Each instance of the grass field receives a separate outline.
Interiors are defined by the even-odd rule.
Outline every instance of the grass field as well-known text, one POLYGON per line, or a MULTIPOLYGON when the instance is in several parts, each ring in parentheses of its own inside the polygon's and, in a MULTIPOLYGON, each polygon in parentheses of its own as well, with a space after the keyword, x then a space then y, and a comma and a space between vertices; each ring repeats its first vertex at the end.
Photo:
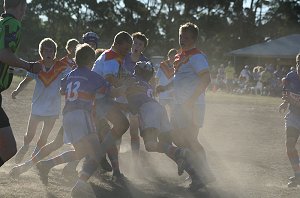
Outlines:
MULTIPOLYGON (((110 174, 104 174, 100 179, 98 174, 90 180, 98 197, 116 198, 121 197, 147 198, 154 197, 166 198, 181 197, 191 198, 196 197, 231 198, 278 198, 283 197, 298 198, 300 194, 300 188, 286 188, 287 179, 292 173, 285 151, 285 144, 284 121, 283 116, 278 113, 277 107, 281 102, 280 98, 276 98, 257 96, 246 96, 230 95, 223 93, 208 93, 207 95, 207 104, 204 128, 200 130, 199 140, 206 148, 209 161, 217 178, 217 182, 209 186, 207 193, 191 194, 185 189, 189 182, 185 181, 186 174, 178 178, 176 166, 162 155, 142 152, 141 156, 147 165, 143 174, 133 174, 130 146, 127 133, 123 139, 120 158, 120 164, 121 168, 130 181, 127 188, 120 188, 114 185, 109 179, 110 174)), ((48 187, 43 186, 38 177, 35 168, 29 171, 16 180, 9 178, 8 172, 14 166, 14 160, 10 160, 0 170, 0 197, 68 197, 74 181, 65 179, 61 174, 62 165, 55 168, 50 172, 50 183, 48 187)), ((17 85, 19 79, 15 79, 11 88, 3 93, 3 106, 9 117, 19 147, 21 146, 27 125, 34 83, 31 83, 14 101, 10 97, 10 93, 17 85)), ((61 123, 60 119, 56 124, 49 140, 53 139, 61 123)), ((55 154, 65 149, 66 146, 55 154)))

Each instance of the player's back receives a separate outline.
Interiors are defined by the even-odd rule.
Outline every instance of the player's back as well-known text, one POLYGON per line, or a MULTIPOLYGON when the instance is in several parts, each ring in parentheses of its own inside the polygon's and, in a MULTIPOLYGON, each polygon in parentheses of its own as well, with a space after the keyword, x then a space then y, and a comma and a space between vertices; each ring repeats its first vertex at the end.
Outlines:
POLYGON ((62 92, 65 93, 66 102, 63 113, 77 109, 85 109, 83 110, 91 111, 96 92, 105 93, 109 88, 109 83, 102 77, 88 68, 86 67, 79 67, 69 73, 63 81, 62 86, 62 92))

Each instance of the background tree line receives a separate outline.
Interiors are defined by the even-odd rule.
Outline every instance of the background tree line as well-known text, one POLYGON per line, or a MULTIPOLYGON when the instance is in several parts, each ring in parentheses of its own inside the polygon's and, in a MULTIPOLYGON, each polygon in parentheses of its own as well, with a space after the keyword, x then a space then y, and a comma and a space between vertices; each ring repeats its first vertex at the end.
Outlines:
POLYGON ((267 38, 274 38, 300 32, 300 1, 282 0, 248 0, 247 7, 244 0, 111 0, 107 1, 101 0, 53 0, 49 1, 39 0, 31 0, 28 4, 28 9, 25 17, 23 21, 23 37, 20 52, 28 57, 37 58, 37 50, 39 41, 45 37, 51 37, 58 43, 60 55, 63 55, 66 41, 70 38, 76 38, 80 40, 83 33, 90 31, 96 32, 100 37, 100 48, 109 48, 114 36, 119 31, 124 30, 130 33, 140 31, 147 35, 150 40, 149 46, 146 51, 146 56, 161 55, 165 55, 170 48, 178 48, 178 27, 185 22, 190 21, 198 25, 200 32, 199 47, 208 55, 210 62, 217 63, 226 59, 223 53, 263 41, 267 38))

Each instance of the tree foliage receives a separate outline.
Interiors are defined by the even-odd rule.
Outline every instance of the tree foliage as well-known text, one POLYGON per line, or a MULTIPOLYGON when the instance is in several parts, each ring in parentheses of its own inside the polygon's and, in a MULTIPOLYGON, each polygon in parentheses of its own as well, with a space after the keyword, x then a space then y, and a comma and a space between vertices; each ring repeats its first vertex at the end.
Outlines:
POLYGON ((83 33, 90 31, 94 31, 100 35, 100 47, 105 48, 109 48, 114 36, 119 31, 124 30, 130 33, 140 31, 146 34, 150 41, 149 46, 146 52, 147 56, 156 55, 165 55, 168 50, 173 47, 178 48, 178 29, 181 24, 190 21, 198 25, 200 32, 199 47, 208 54, 208 57, 213 61, 222 60, 226 52, 255 43, 264 41, 266 37, 275 38, 289 34, 300 32, 300 2, 288 0, 252 0, 246 5, 244 0, 141 0, 53 0, 49 1, 39 0, 31 0, 28 6, 27 14, 23 22, 23 36, 22 49, 28 52, 37 47, 40 40, 44 37, 52 37, 59 45, 60 49, 63 49, 66 42, 69 38, 76 38, 80 40, 83 33))

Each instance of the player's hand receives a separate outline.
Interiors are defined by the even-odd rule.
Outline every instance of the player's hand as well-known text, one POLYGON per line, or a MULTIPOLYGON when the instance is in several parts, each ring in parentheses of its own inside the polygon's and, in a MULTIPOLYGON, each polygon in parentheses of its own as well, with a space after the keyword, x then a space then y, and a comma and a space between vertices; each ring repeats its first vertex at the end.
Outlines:
POLYGON ((289 103, 286 101, 284 101, 284 102, 280 104, 279 109, 279 113, 283 114, 283 113, 287 110, 288 106, 289 103))
POLYGON ((15 89, 11 94, 12 99, 16 99, 16 97, 18 93, 15 89))
POLYGON ((135 84, 127 88, 125 93, 127 96, 130 95, 141 93, 146 92, 145 87, 141 86, 137 84, 135 84))
POLYGON ((121 96, 125 96, 126 91, 128 87, 126 86, 128 85, 123 85, 117 88, 118 92, 118 95, 121 96))
POLYGON ((26 69, 27 71, 32 73, 37 74, 42 70, 42 65, 40 63, 36 62, 30 62, 27 67, 26 69))
POLYGON ((158 94, 165 91, 166 89, 166 87, 162 85, 160 85, 156 87, 156 93, 158 94))

